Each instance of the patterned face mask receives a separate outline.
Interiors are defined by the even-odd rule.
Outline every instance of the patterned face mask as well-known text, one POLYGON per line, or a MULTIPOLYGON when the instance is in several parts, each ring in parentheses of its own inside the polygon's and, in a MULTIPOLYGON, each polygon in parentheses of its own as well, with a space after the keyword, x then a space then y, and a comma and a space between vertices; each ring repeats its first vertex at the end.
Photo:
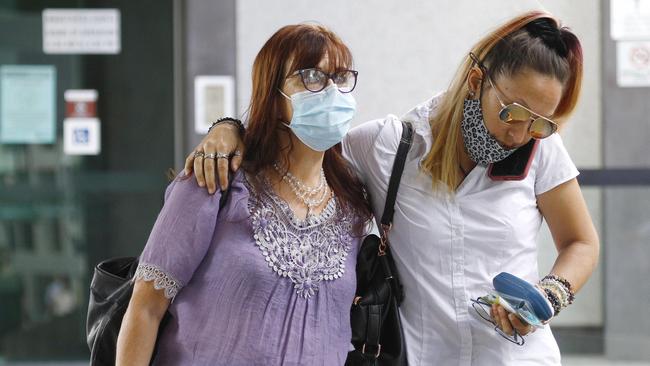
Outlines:
POLYGON ((466 151, 472 161, 479 165, 484 166, 503 160, 513 153, 516 149, 504 149, 494 137, 489 132, 484 121, 480 100, 465 99, 464 103, 463 118, 461 126, 466 151))

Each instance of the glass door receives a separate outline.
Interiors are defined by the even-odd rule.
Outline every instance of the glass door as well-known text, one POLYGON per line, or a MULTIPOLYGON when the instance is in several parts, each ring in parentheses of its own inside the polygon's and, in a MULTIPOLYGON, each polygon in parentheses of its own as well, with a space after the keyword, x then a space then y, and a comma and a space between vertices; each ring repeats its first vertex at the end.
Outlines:
MULTIPOLYGON (((162 202, 168 169, 172 167, 174 150, 173 39, 173 0, 57 1, 15 1, 2 1, 0 15, 0 362, 48 360, 87 360, 89 352, 85 340, 85 322, 90 278, 95 264, 107 257, 137 255, 144 245, 162 202), (44 53, 43 12, 47 9, 115 9, 119 15, 119 52, 103 54, 91 54, 84 52, 44 53), (67 115, 64 92, 77 89, 96 90, 96 116, 99 121, 100 149, 99 154, 75 155, 64 144, 64 120, 67 115)), ((75 135, 81 141, 87 137, 75 135)))

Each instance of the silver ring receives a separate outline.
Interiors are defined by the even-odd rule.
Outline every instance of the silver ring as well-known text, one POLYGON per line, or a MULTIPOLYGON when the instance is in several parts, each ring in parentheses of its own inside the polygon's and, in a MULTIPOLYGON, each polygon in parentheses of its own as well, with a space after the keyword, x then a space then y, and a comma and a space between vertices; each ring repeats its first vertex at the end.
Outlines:
POLYGON ((233 156, 241 156, 242 154, 240 150, 236 150, 233 154, 233 156))
POLYGON ((194 155, 195 158, 200 157, 204 157, 205 153, 204 155, 204 152, 200 151, 196 151, 195 150, 194 155))
POLYGON ((216 158, 218 159, 222 158, 229 159, 230 157, 231 156, 227 153, 223 153, 217 152, 216 154, 216 158))
POLYGON ((204 158, 207 159, 215 159, 215 153, 211 153, 209 154, 205 154, 204 158))

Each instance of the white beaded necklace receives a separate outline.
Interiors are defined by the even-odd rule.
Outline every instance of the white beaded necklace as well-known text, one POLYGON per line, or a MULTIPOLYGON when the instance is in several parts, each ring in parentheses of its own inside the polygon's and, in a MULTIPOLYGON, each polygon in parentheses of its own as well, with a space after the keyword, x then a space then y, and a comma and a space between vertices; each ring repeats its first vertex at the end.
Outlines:
POLYGON ((282 180, 289 186, 294 194, 307 208, 307 216, 309 216, 314 208, 320 206, 328 196, 329 190, 323 168, 321 167, 319 183, 317 187, 309 187, 297 178, 287 170, 283 175, 277 162, 273 164, 273 168, 282 176, 282 180))

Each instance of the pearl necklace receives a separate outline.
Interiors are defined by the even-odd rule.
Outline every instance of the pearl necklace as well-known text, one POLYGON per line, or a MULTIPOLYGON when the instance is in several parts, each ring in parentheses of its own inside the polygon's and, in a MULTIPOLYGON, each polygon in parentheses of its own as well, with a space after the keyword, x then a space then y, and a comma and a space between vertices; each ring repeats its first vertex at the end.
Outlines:
POLYGON ((283 175, 276 161, 273 165, 273 168, 282 176, 282 180, 290 187, 293 193, 308 209, 307 216, 309 216, 314 208, 321 205, 329 195, 329 190, 323 168, 321 167, 319 183, 317 187, 309 187, 288 171, 286 171, 283 175))

